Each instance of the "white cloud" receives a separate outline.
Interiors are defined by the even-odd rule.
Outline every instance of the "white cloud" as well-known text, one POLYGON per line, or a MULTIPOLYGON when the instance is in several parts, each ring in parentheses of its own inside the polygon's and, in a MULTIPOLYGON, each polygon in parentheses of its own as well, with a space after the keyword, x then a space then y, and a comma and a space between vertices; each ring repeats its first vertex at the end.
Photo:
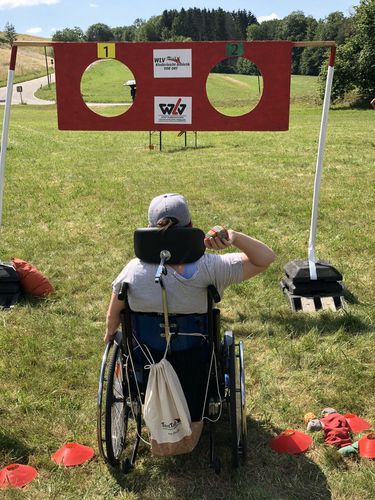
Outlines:
POLYGON ((0 10, 5 9, 10 9, 20 7, 36 6, 41 5, 51 5, 56 4, 60 2, 60 0, 0 0, 0 10))
POLYGON ((280 19, 280 16, 278 14, 274 13, 271 14, 267 16, 258 16, 257 19, 259 23, 262 23, 264 21, 268 21, 276 19, 280 19))
POLYGON ((91 8, 98 8, 99 6, 99 5, 94 3, 90 3, 89 6, 91 8))
POLYGON ((28 29, 27 28, 26 33, 31 34, 37 34, 42 32, 43 31, 41 27, 33 27, 28 29))

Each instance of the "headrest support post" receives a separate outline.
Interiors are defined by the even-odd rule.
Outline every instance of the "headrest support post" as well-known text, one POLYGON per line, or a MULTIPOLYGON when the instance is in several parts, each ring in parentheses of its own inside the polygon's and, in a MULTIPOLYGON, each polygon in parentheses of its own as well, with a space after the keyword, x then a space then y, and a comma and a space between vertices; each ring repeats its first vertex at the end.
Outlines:
POLYGON ((160 253, 160 258, 161 260, 156 273, 155 276, 155 283, 160 283, 163 288, 163 284, 161 278, 162 274, 166 275, 167 273, 167 267, 166 269, 165 264, 171 257, 171 253, 167 250, 162 250, 160 253))

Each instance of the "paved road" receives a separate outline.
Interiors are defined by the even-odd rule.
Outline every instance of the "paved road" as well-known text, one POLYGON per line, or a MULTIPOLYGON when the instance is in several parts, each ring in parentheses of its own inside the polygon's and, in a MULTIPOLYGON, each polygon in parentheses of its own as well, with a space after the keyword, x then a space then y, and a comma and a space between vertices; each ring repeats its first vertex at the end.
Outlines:
MULTIPOLYGON (((21 101, 20 93, 17 92, 16 87, 20 85, 23 89, 22 94, 22 99, 23 103, 37 105, 42 105, 55 104, 55 101, 42 100, 34 96, 34 93, 42 86, 48 86, 47 76, 13 85, 12 105, 22 104, 21 101)), ((131 106, 133 102, 123 102, 119 103, 85 103, 89 108, 95 107, 122 106, 131 106)), ((0 105, 4 105, 6 97, 6 87, 0 87, 0 105)), ((50 82, 55 82, 55 74, 50 74, 50 82)))
MULTIPOLYGON (((50 104, 54 104, 55 101, 48 101, 39 99, 33 95, 41 86, 46 86, 48 83, 47 76, 13 85, 12 104, 13 105, 21 104, 21 100, 20 93, 17 92, 16 87, 20 85, 23 89, 22 94, 22 101, 27 104, 46 105, 50 104)), ((6 97, 6 87, 0 87, 0 105, 4 105, 6 97)), ((55 81, 55 74, 50 74, 50 81, 53 82, 55 81)))

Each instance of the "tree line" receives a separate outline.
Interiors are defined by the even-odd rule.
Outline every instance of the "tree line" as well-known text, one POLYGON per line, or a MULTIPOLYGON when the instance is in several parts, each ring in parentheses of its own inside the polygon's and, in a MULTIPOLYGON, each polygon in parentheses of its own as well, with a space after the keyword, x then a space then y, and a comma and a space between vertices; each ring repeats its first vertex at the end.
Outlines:
MULTIPOLYGON (((305 16, 302 11, 296 11, 282 19, 278 19, 259 23, 251 11, 242 10, 227 12, 220 8, 211 10, 195 8, 185 9, 178 10, 164 10, 161 15, 152 17, 148 20, 137 19, 131 26, 119 26, 112 28, 102 23, 93 24, 84 33, 79 27, 67 28, 57 31, 53 36, 53 40, 58 41, 200 41, 235 40, 333 40, 341 45, 351 33, 352 19, 346 17, 340 12, 334 12, 325 18, 318 21, 311 16, 305 16)), ((327 53, 324 49, 314 50, 301 48, 293 51, 292 58, 292 74, 318 75, 323 61, 327 53)), ((248 61, 242 59, 225 61, 216 67, 215 71, 222 72, 248 74, 256 74, 256 67, 248 61)))
MULTIPOLYGON (((335 75, 332 94, 333 101, 343 98, 348 92, 355 91, 359 98, 366 100, 375 96, 375 0, 360 0, 359 5, 353 8, 353 13, 347 16, 338 11, 330 13, 326 18, 318 20, 311 16, 307 16, 301 11, 295 11, 282 19, 275 19, 259 23, 251 11, 241 10, 229 12, 222 9, 207 9, 193 8, 177 10, 164 10, 161 15, 152 17, 148 20, 136 19, 132 25, 111 27, 103 23, 97 23, 90 26, 85 32, 77 26, 56 31, 52 38, 53 41, 88 41, 99 42, 122 41, 206 41, 229 40, 280 40, 301 41, 328 40, 335 41, 338 47, 335 68, 335 75)), ((327 50, 320 48, 295 48, 292 52, 292 74, 319 75, 322 82, 322 89, 327 67, 327 50)), ((230 58, 217 65, 213 71, 246 74, 257 74, 257 69, 251 61, 243 58, 230 58)), ((15 33, 14 27, 8 25, 6 32, 12 40, 15 33)))
MULTIPOLYGON (((221 9, 203 9, 195 8, 176 10, 164 10, 161 15, 152 17, 148 20, 136 19, 131 26, 110 27, 102 23, 91 25, 85 33, 78 27, 66 28, 55 33, 52 39, 58 41, 169 41, 264 40, 286 40, 297 41, 330 40, 335 41, 338 47, 335 68, 335 75, 332 94, 333 101, 343 98, 347 93, 354 90, 359 98, 366 100, 375 96, 375 0, 360 0, 359 6, 354 7, 353 13, 347 16, 338 11, 330 13, 326 18, 318 20, 311 16, 307 16, 301 11, 295 11, 282 19, 275 19, 259 23, 252 12, 244 10, 228 12, 221 9)), ((292 74, 319 75, 323 85, 327 64, 327 50, 320 48, 295 48, 292 52, 292 74)), ((213 71, 247 74, 257 74, 257 68, 248 60, 241 58, 234 58, 221 62, 213 71)))
POLYGON ((257 22, 256 18, 250 11, 242 10, 227 12, 220 8, 211 10, 207 9, 192 8, 185 10, 183 7, 180 11, 174 10, 164 10, 161 15, 152 17, 148 20, 136 19, 131 26, 118 26, 112 28, 105 24, 99 23, 92 25, 84 33, 79 27, 67 28, 57 31, 53 36, 53 40, 60 41, 153 41, 206 41, 211 40, 246 39, 248 26, 257 22))

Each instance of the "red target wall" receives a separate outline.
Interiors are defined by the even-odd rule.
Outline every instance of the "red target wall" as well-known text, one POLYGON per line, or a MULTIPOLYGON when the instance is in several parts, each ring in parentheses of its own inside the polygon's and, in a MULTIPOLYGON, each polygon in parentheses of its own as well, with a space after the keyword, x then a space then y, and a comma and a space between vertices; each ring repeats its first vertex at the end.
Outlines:
POLYGON ((130 130, 227 131, 239 130, 246 131, 275 131, 288 130, 289 122, 290 76, 292 41, 257 41, 253 42, 193 42, 187 43, 155 42, 77 43, 54 43, 58 124, 60 130, 97 130, 120 131, 130 130), (221 114, 210 103, 206 94, 206 82, 211 69, 224 59, 238 56, 246 58, 256 64, 263 78, 263 93, 256 107, 244 115, 232 117, 221 114), (121 115, 112 117, 100 116, 88 108, 81 96, 80 85, 82 76, 88 66, 95 61, 104 58, 111 58, 122 62, 132 71, 137 85, 136 97, 132 106, 121 115))

